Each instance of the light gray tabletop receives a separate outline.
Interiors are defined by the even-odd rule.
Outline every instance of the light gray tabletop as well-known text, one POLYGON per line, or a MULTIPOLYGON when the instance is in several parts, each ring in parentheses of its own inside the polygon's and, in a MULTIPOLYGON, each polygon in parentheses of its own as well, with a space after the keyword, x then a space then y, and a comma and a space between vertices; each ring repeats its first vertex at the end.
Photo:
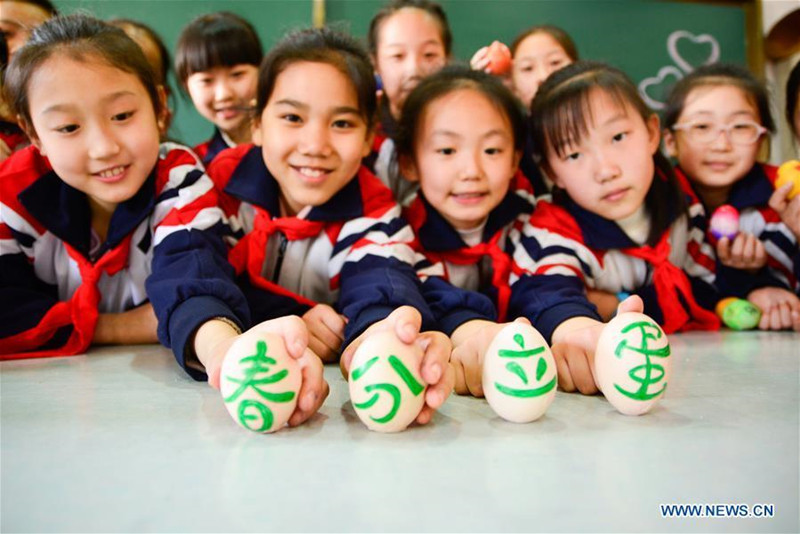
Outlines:
POLYGON ((670 336, 676 363, 667 397, 649 414, 639 417, 620 416, 604 398, 559 392, 545 417, 534 423, 519 425, 498 419, 483 399, 452 396, 429 425, 390 435, 369 432, 356 417, 337 366, 325 368, 332 392, 318 414, 304 426, 268 435, 254 434, 235 425, 216 391, 187 377, 164 348, 158 346, 97 348, 85 356, 0 363, 1 532, 71 532, 402 531, 515 532, 538 531, 632 531, 797 532, 800 528, 799 496, 800 465, 800 334, 727 332, 670 336), (773 517, 662 517, 660 504, 741 505, 773 517))

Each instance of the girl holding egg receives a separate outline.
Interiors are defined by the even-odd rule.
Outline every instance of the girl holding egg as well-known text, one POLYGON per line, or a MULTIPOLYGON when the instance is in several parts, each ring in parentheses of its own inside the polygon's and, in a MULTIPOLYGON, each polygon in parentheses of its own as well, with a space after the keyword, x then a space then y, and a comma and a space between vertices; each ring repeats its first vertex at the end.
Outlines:
POLYGON ((602 326, 601 317, 610 316, 622 300, 625 308, 643 306, 644 312, 661 325, 665 332, 719 329, 719 321, 711 310, 717 301, 713 251, 697 225, 703 214, 700 203, 688 204, 665 157, 659 151, 659 120, 642 101, 634 84, 619 70, 596 62, 577 62, 553 74, 539 89, 533 102, 530 126, 538 160, 554 182, 553 202, 540 201, 526 226, 510 234, 516 248, 509 317, 524 316, 551 342, 559 373, 559 383, 563 389, 592 393, 598 391, 592 373, 594 354, 602 326), (587 289, 602 292, 606 300, 599 311, 587 298, 587 289), (630 303, 624 299, 631 294, 640 297, 630 303))
POLYGON ((734 206, 740 213, 739 233, 732 239, 720 239, 716 244, 717 257, 723 265, 748 272, 753 276, 740 276, 733 287, 720 287, 726 293, 747 298, 764 311, 760 327, 769 329, 800 328, 800 300, 794 292, 800 289, 797 276, 800 253, 795 235, 781 220, 779 214, 769 206, 771 197, 786 198, 791 186, 776 189, 777 168, 756 162, 764 138, 774 127, 766 90, 747 70, 734 65, 716 64, 699 68, 678 82, 670 93, 664 115, 664 139, 666 148, 678 161, 676 172, 689 193, 697 196, 709 214, 724 204, 734 206))

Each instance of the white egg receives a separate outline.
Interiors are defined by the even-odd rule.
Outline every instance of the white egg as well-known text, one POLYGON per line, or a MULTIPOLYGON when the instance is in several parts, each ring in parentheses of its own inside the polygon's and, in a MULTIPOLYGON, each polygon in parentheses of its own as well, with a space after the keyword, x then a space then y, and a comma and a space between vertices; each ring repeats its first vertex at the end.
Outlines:
POLYGON ((554 399, 557 387, 557 370, 550 348, 539 332, 528 324, 514 322, 507 325, 494 337, 484 357, 482 379, 484 394, 491 407, 501 417, 511 422, 524 423, 534 421, 544 414, 554 399))
POLYGON ((233 419, 243 427, 256 432, 272 432, 283 428, 294 411, 302 379, 299 364, 287 352, 282 338, 277 335, 261 332, 243 334, 229 348, 223 360, 220 379, 220 390, 227 409, 233 419))
POLYGON ((668 384, 671 372, 670 346, 666 335, 654 320, 642 313, 622 313, 610 321, 604 328, 598 341, 594 363, 595 378, 598 386, 610 403, 620 412, 627 415, 640 415, 650 410, 663 396, 668 384))
POLYGON ((358 416, 369 429, 380 432, 396 432, 404 430, 418 416, 424 405, 426 386, 421 376, 422 350, 415 345, 406 345, 392 331, 374 333, 362 342, 352 360, 350 367, 349 389, 351 401, 358 416))

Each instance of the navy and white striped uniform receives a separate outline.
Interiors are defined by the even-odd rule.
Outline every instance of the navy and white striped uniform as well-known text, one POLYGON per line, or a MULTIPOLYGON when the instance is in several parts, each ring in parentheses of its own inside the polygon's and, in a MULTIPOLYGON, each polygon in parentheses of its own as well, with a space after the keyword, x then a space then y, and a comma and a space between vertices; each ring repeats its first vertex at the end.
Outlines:
MULTIPOLYGON (((777 178, 777 167, 756 163, 750 171, 733 185, 726 203, 737 209, 740 215, 740 231, 749 233, 755 236, 763 243, 767 256, 767 264, 760 272, 750 276, 743 276, 741 282, 726 290, 736 296, 745 297, 750 291, 759 287, 770 286, 781 287, 800 293, 800 248, 793 233, 781 220, 779 214, 769 207, 769 200, 775 189, 774 183, 777 178)), ((691 187, 688 178, 678 166, 676 173, 681 180, 682 185, 691 187)), ((708 235, 709 242, 715 243, 713 236, 708 235)), ((691 189, 690 193, 696 198, 696 193, 691 189)))
POLYGON ((433 317, 420 292, 420 285, 413 268, 417 256, 412 248, 413 234, 409 226, 400 216, 400 209, 389 190, 364 167, 337 193, 326 203, 309 209, 299 217, 279 217, 280 187, 265 165, 260 147, 243 145, 221 153, 210 166, 209 173, 216 185, 229 228, 228 243, 232 248, 229 257, 236 268, 240 284, 248 298, 254 320, 263 320, 292 313, 302 314, 317 302, 332 305, 348 319, 345 335, 345 346, 369 325, 384 318, 399 305, 410 305, 420 310, 425 330, 433 327, 433 317), (245 236, 256 244, 254 230, 260 223, 264 228, 273 227, 274 233, 268 234, 260 248, 243 250, 245 236), (291 226, 303 231, 312 228, 305 238, 290 239, 291 226), (262 257, 252 265, 252 258, 262 257), (272 226, 283 224, 283 230, 272 226))
POLYGON ((540 200, 530 219, 523 227, 511 229, 510 239, 514 245, 514 264, 511 279, 512 294, 509 309, 509 317, 525 316, 549 341, 556 327, 571 317, 584 316, 600 320, 594 305, 587 300, 586 289, 594 289, 617 294, 621 293, 638 294, 643 298, 646 313, 660 324, 665 325, 665 316, 679 308, 690 317, 677 330, 699 327, 691 321, 699 321, 701 328, 715 329, 719 324, 705 312, 713 308, 719 298, 715 286, 715 259, 712 247, 706 240, 702 224, 704 213, 700 203, 690 204, 688 219, 686 215, 674 216, 667 237, 669 263, 687 274, 693 298, 704 309, 698 313, 683 297, 672 298, 668 295, 657 295, 653 264, 639 257, 632 256, 628 251, 642 247, 634 242, 616 222, 604 218, 568 200, 563 207, 540 200), (664 310, 665 301, 672 310, 664 310))
POLYGON ((509 282, 512 251, 507 236, 515 222, 526 219, 535 204, 533 193, 527 178, 518 172, 512 180, 509 190, 502 200, 489 214, 481 234, 481 243, 475 246, 468 246, 453 226, 420 194, 404 212, 417 236, 416 247, 425 258, 417 267, 419 273, 425 276, 423 291, 443 331, 449 334, 460 324, 474 318, 505 321, 506 315, 507 295, 510 291, 509 282))
MULTIPOLYGON (((159 319, 158 336, 162 343, 171 348, 184 369, 188 342, 198 326, 213 317, 225 317, 245 328, 250 320, 245 298, 233 281, 233 271, 226 261, 222 231, 222 213, 217 204, 213 184, 190 149, 171 143, 163 143, 155 169, 133 197, 119 204, 112 216, 106 240, 96 252, 96 258, 90 258, 91 235, 89 203, 86 195, 62 181, 35 147, 30 147, 5 160, 0 169, 0 347, 8 339, 23 337, 28 339, 13 358, 53 349, 54 354, 64 354, 62 347, 82 329, 83 342, 68 345, 73 353, 85 352, 93 334, 94 322, 86 319, 90 315, 125 312, 150 300, 159 319), (84 284, 80 269, 114 255, 121 256, 120 269, 112 275, 102 272, 96 284, 100 297, 95 310, 84 310, 74 298, 84 284), (64 309, 66 320, 46 326, 43 319, 57 307, 64 309)), ((203 379, 202 373, 186 368, 195 379, 203 379)))

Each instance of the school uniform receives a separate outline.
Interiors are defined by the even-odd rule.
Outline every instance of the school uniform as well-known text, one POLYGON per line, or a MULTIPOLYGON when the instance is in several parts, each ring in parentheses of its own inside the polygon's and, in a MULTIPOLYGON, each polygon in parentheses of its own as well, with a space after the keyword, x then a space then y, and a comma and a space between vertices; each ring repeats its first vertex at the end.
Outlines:
POLYGON ((364 167, 338 192, 324 204, 304 210, 298 216, 280 217, 280 186, 265 165, 260 147, 244 145, 220 153, 208 170, 216 185, 229 228, 227 240, 231 248, 229 256, 250 303, 254 319, 259 321, 289 313, 301 314, 317 303, 331 304, 348 319, 345 335, 345 346, 369 325, 384 318, 399 305, 415 306, 423 316, 423 328, 432 328, 432 315, 420 292, 419 282, 413 270, 416 255, 411 246, 413 235, 409 226, 400 216, 400 209, 385 186, 364 167))
POLYGON ((209 140, 203 143, 196 145, 193 149, 201 159, 206 168, 216 156, 221 152, 226 149, 236 146, 225 137, 222 133, 220 129, 215 127, 213 135, 209 140))
POLYGON ((471 246, 466 243, 463 236, 420 193, 405 213, 417 237, 416 247, 425 257, 425 262, 417 265, 419 271, 427 277, 423 286, 423 291, 443 331, 449 334, 460 324, 471 318, 505 321, 510 293, 509 279, 513 252, 507 238, 510 229, 534 209, 533 192, 526 178, 519 171, 512 181, 508 192, 501 201, 489 214, 485 224, 480 231, 480 242, 471 246), (441 274, 429 270, 438 265, 442 266, 441 274), (474 316, 466 318, 462 315, 469 311, 474 316), (474 292, 485 298, 470 294, 474 292))
POLYGON ((92 340, 99 313, 121 313, 150 301, 159 320, 158 337, 163 344, 172 348, 179 363, 197 380, 205 375, 186 367, 187 346, 196 328, 209 319, 223 316, 244 328, 250 322, 246 301, 234 282, 232 270, 225 260, 225 248, 221 235, 222 217, 210 179, 205 175, 195 155, 185 147, 171 143, 163 143, 154 169, 135 196, 119 204, 113 213, 106 239, 102 242, 92 232, 88 196, 62 181, 35 147, 28 147, 0 164, 0 351, 2 359, 77 354, 85 352, 92 340))
POLYGON ((694 330, 716 330, 720 322, 711 310, 718 299, 715 283, 715 261, 712 247, 705 241, 702 225, 703 209, 699 203, 691 203, 688 216, 675 214, 669 229, 654 247, 638 244, 616 223, 587 210, 568 200, 563 207, 540 200, 530 219, 520 230, 512 229, 509 239, 516 244, 511 279, 510 317, 525 316, 549 340, 557 326, 570 317, 584 316, 600 320, 595 307, 586 298, 586 288, 618 294, 637 294, 643 298, 646 313, 659 323, 667 333, 694 330))
MULTIPOLYGON (((739 225, 740 231, 754 235, 763 243, 767 256, 767 265, 755 274, 740 277, 740 283, 724 289, 731 294, 744 298, 751 290, 767 286, 780 287, 800 293, 800 248, 793 233, 781 220, 779 214, 768 205, 769 200, 775 189, 774 184, 777 178, 777 167, 756 163, 745 176, 732 185, 730 193, 726 203, 737 209, 740 215, 739 225)), ((679 166, 675 170, 681 183, 695 199, 700 198, 692 188, 690 181, 679 166)), ((717 239, 708 231, 707 239, 716 247, 717 239)), ((710 219, 708 213, 705 229, 710 219)))

